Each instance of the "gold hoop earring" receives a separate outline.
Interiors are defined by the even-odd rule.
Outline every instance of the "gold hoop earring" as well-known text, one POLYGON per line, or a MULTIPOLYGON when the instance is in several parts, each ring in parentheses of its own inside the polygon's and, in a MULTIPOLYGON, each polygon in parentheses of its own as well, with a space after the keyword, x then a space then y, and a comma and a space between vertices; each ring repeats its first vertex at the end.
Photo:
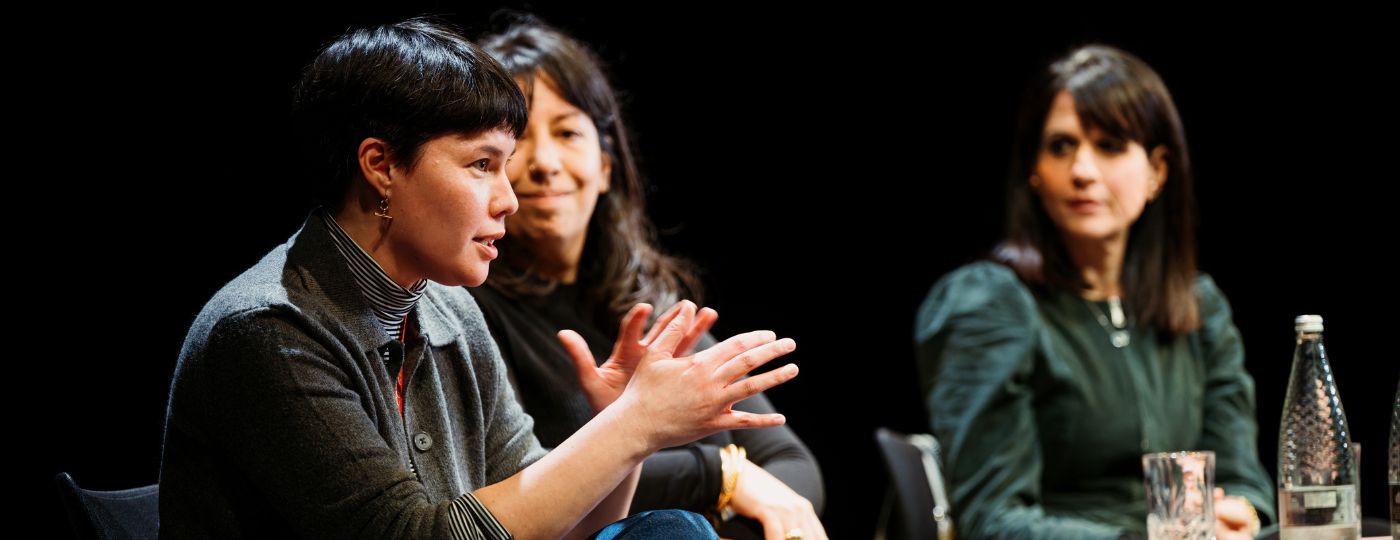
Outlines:
POLYGON ((391 220, 394 218, 388 214, 389 204, 389 200, 386 196, 385 198, 381 199, 380 210, 379 212, 375 212, 374 215, 383 218, 387 220, 391 220))

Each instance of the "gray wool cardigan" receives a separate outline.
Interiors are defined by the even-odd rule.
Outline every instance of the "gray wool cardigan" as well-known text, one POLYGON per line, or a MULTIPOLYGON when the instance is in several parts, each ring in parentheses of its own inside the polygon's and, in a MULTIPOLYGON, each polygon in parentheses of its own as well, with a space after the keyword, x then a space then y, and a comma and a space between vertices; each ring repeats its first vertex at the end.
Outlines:
POLYGON ((470 495, 472 491, 508 478, 545 454, 532 431, 533 423, 514 398, 501 357, 472 298, 461 288, 430 284, 413 313, 407 347, 391 339, 374 317, 321 218, 312 216, 298 233, 218 292, 205 306, 188 332, 175 372, 167 414, 160 480, 161 538, 427 538, 492 537, 494 521, 470 495), (399 417, 392 378, 378 350, 388 347, 391 368, 404 365, 404 413, 399 417))

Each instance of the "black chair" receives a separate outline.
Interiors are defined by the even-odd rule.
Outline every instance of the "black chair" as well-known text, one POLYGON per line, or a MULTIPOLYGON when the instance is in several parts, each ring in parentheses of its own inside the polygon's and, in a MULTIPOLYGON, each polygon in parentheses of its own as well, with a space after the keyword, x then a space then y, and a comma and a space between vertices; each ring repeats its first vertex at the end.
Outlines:
POLYGON ((882 536, 886 540, 947 540, 953 538, 953 526, 937 460, 937 442, 929 435, 905 435, 883 427, 877 429, 875 435, 891 486, 877 531, 877 538, 882 536), (932 464, 931 470, 925 464, 932 464))
POLYGON ((158 484, 120 491, 90 491, 79 488, 68 473, 59 473, 56 478, 59 493, 79 539, 84 540, 133 540, 156 539, 158 530, 158 484))

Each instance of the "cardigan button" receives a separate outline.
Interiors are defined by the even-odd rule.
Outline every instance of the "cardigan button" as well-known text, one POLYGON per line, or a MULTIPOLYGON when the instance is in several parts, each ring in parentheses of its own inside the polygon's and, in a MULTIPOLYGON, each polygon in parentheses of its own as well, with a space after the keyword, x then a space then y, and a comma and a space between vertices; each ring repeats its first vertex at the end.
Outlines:
POLYGON ((414 436, 414 443, 418 450, 422 451, 426 451, 430 449, 432 445, 432 438, 426 433, 420 433, 414 436))

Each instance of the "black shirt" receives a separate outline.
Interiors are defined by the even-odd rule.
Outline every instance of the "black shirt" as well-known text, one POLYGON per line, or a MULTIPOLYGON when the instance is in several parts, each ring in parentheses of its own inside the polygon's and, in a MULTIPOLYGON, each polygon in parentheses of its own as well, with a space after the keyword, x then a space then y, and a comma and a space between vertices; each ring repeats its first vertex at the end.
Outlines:
MULTIPOLYGON (((535 421, 535 433, 544 447, 556 447, 594 417, 578 382, 571 360, 556 336, 561 329, 575 330, 583 337, 599 364, 609 357, 615 340, 587 322, 579 310, 579 285, 560 285, 543 296, 512 299, 488 285, 469 289, 483 311, 490 330, 507 365, 518 400, 535 421)), ((645 461, 640 482, 629 512, 676 508, 704 513, 715 507, 721 488, 720 448, 732 443, 746 448, 748 459, 809 500, 820 514, 824 497, 820 471, 811 452, 786 425, 775 428, 721 432, 685 446, 659 451, 645 461)), ((737 518, 720 530, 720 536, 739 538, 761 538, 762 528, 754 521, 737 518)), ((777 412, 762 393, 735 404, 734 409, 754 413, 777 412)), ((708 334, 695 348, 700 351, 716 342, 708 334)))

